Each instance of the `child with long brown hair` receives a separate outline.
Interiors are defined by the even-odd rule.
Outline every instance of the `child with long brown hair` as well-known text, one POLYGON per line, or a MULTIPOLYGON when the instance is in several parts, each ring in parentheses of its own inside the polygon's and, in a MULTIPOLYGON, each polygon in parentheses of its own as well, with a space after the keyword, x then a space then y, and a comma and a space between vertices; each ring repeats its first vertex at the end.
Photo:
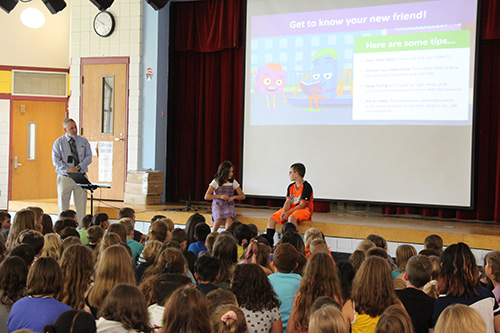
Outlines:
POLYGON ((225 289, 229 289, 229 283, 231 276, 232 270, 238 259, 237 256, 237 244, 233 236, 221 233, 217 237, 213 249, 213 256, 219 259, 220 261, 219 277, 216 285, 221 288, 225 289))
POLYGON ((75 310, 81 310, 85 309, 85 297, 90 285, 92 276, 94 272, 93 252, 86 246, 82 244, 73 244, 66 249, 63 254, 60 262, 63 273, 63 287, 58 297, 62 302, 70 306, 75 310))
POLYGON ((127 284, 119 284, 112 289, 105 299, 99 314, 99 318, 96 323, 98 332, 139 332, 150 333, 152 330, 149 324, 149 318, 146 305, 146 301, 144 297, 137 287, 127 284))
POLYGON ((441 270, 438 281, 440 295, 436 300, 433 312, 433 323, 435 324, 441 313, 447 306, 458 303, 472 307, 478 311, 486 324, 486 328, 487 332, 500 332, 500 310, 492 292, 479 284, 479 270, 477 266, 475 257, 467 244, 460 242, 446 248, 441 257, 441 270))
POLYGON ((205 200, 212 200, 212 217, 213 231, 217 231, 221 224, 224 224, 226 229, 233 223, 236 218, 234 206, 236 200, 244 200, 245 196, 238 182, 234 178, 234 167, 230 161, 224 161, 219 166, 217 171, 204 196, 205 200))
POLYGON ((162 333, 212 333, 209 317, 207 305, 205 297, 201 292, 194 288, 188 287, 184 287, 176 290, 169 298, 165 305, 165 311, 163 319, 164 325, 159 332, 162 333))
POLYGON ((12 222, 6 243, 7 252, 10 252, 13 247, 17 245, 16 240, 20 232, 27 229, 36 230, 35 219, 35 215, 33 211, 28 209, 22 209, 17 211, 13 218, 12 222))
POLYGON ((266 332, 282 332, 282 326, 281 316, 279 310, 281 303, 278 298, 264 271, 257 264, 239 264, 234 267, 230 290, 236 295, 240 309, 242 310, 246 317, 249 333, 266 332))
POLYGON ((26 295, 26 286, 28 271, 28 267, 25 261, 21 258, 17 256, 8 256, 0 265, 0 331, 5 332, 7 331, 7 319, 12 305, 18 300, 26 295))
POLYGON ((148 306, 155 303, 154 296, 154 283, 159 276, 164 273, 170 273, 185 274, 186 266, 186 261, 182 252, 178 249, 170 247, 164 249, 158 256, 152 266, 151 266, 145 271, 139 288, 146 298, 148 306))
POLYGON ((308 259, 299 289, 296 295, 292 311, 287 324, 287 332, 308 331, 309 319, 311 312, 311 307, 316 298, 323 296, 327 296, 332 297, 335 301, 341 305, 343 304, 342 292, 338 276, 338 271, 330 255, 324 252, 320 252, 314 254, 308 259))
POLYGON ((363 332, 374 332, 381 315, 386 308, 394 304, 400 304, 399 300, 395 292, 390 268, 386 260, 376 256, 366 258, 354 278, 352 287, 351 298, 347 300, 342 309, 342 311, 350 323, 352 333, 363 332))
POLYGON ((86 304, 90 307, 93 315, 96 316, 99 309, 102 305, 105 298, 114 286, 123 283, 135 285, 135 277, 130 255, 126 249, 121 244, 109 246, 102 254, 97 264, 97 266, 94 285, 90 291, 86 300, 86 304))
POLYGON ((59 315, 64 312, 71 310, 71 307, 55 299, 62 287, 62 272, 58 263, 52 257, 44 257, 35 261, 29 271, 27 279, 27 296, 15 302, 10 311, 8 322, 8 331, 11 332, 21 329, 29 329, 35 332, 42 332, 45 325, 54 323, 59 315))

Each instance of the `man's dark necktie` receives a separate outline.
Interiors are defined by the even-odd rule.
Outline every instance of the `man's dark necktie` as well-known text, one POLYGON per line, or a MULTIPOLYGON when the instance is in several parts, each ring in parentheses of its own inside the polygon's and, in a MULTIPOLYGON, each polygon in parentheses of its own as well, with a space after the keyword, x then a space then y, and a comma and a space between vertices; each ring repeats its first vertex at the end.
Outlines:
POLYGON ((74 165, 76 166, 77 165, 80 163, 78 155, 78 152, 76 146, 75 141, 72 137, 69 141, 71 152, 73 156, 74 165))

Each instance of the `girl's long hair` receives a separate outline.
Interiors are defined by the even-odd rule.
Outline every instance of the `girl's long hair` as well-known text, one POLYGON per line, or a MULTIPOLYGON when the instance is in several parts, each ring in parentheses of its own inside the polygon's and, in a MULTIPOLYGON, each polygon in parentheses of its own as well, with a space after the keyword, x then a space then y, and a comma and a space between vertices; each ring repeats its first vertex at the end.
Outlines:
POLYGON ((160 333, 210 333, 212 332, 210 324, 206 299, 202 293, 196 289, 191 287, 184 287, 176 290, 169 298, 165 305, 165 310, 163 318, 164 326, 160 329, 160 333))
POLYGON ((26 286, 28 271, 27 263, 21 258, 17 256, 8 256, 0 265, 0 303, 10 308, 15 302, 26 295, 26 286))
POLYGON ((237 262, 237 245, 235 240, 233 236, 221 233, 217 237, 214 244, 212 253, 214 257, 218 258, 220 261, 219 277, 218 282, 229 282, 230 280, 233 267, 237 262))
POLYGON ((7 252, 10 252, 15 245, 16 247, 16 240, 20 232, 29 229, 33 230, 37 230, 35 222, 35 214, 32 210, 28 209, 22 209, 15 213, 6 243, 7 252))
POLYGON ((73 244, 66 249, 63 254, 60 262, 63 273, 63 287, 58 298, 64 303, 76 310, 82 310, 85 306, 85 295, 90 285, 92 276, 94 272, 94 264, 92 252, 88 246, 77 244, 73 244))
POLYGON ((266 275, 259 265, 255 264, 239 264, 234 267, 233 276, 231 282, 230 291, 236 295, 239 306, 252 311, 257 311, 272 310, 272 309, 280 306, 281 304, 275 292, 266 275))
POLYGON ((132 260, 126 249, 121 245, 111 245, 102 253, 98 263, 95 278, 95 283, 88 296, 88 300, 90 305, 96 308, 100 308, 105 298, 114 286, 123 283, 134 285, 136 283, 134 271, 132 264, 132 260))
POLYGON ((316 299, 321 296, 328 296, 334 298, 341 306, 343 302, 342 292, 338 276, 338 271, 331 256, 325 252, 320 252, 314 254, 309 258, 297 293, 296 306, 297 311, 296 326, 300 327, 301 331, 307 331, 311 312, 311 306, 316 299))
POLYGON ((59 237, 54 233, 50 233, 45 235, 44 236, 44 245, 41 257, 51 257, 58 261, 60 259, 61 249, 61 241, 59 237))
POLYGON ((363 313, 372 317, 376 317, 381 315, 388 306, 399 303, 399 301, 394 289, 391 271, 387 262, 382 258, 374 256, 366 259, 362 264, 355 276, 352 287, 351 298, 355 306, 355 310, 359 313, 363 313))
POLYGON ((166 273, 170 273, 185 274, 186 260, 181 250, 169 247, 171 248, 165 248, 156 258, 153 264, 149 267, 145 271, 139 288, 146 298, 148 306, 155 303, 154 292, 154 283, 161 274, 166 273))
POLYGON ((217 172, 214 176, 214 177, 219 185, 220 186, 221 186, 227 181, 231 181, 229 178, 230 169, 233 168, 233 173, 234 171, 234 167, 230 161, 223 161, 219 166, 217 172))
POLYGON ((469 298, 477 295, 475 288, 479 280, 479 270, 477 266, 475 258, 468 245, 464 243, 460 242, 447 247, 441 257, 441 269, 438 282, 440 293, 455 297, 462 297, 469 298))
POLYGON ((99 312, 99 316, 101 316, 108 320, 119 321, 126 330, 134 330, 146 333, 153 332, 149 324, 149 317, 145 298, 136 286, 125 284, 119 284, 112 289, 105 299, 102 307, 99 312))

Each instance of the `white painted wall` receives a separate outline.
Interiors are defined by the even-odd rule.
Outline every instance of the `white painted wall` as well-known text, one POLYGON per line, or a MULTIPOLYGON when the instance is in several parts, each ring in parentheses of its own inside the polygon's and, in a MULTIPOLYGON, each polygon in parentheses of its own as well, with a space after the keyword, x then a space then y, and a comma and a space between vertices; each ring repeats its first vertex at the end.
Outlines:
POLYGON ((70 69, 71 83, 71 93, 69 105, 69 116, 78 120, 80 109, 80 70, 81 58, 92 57, 130 57, 129 74, 129 105, 128 144, 128 161, 127 170, 138 170, 140 133, 140 96, 141 90, 140 77, 142 41, 143 0, 115 0, 112 6, 107 10, 115 16, 116 26, 114 33, 106 38, 99 37, 93 30, 93 22, 95 15, 99 12, 97 8, 87 0, 72 0, 71 7, 71 22, 70 49, 71 65, 70 69))
POLYGON ((8 184, 9 157, 9 143, 10 121, 10 100, 0 100, 0 209, 7 209, 8 197, 8 184))
MULTIPOLYGON (((70 14, 69 5, 62 11, 54 15, 51 14, 41 0, 34 0, 27 3, 19 1, 16 7, 8 14, 4 11, 0 9, 0 43, 1 47, 0 58, 0 65, 17 66, 44 67, 57 68, 69 68, 69 28, 70 14), (23 25, 20 20, 20 15, 22 11, 29 7, 33 7, 39 10, 45 15, 46 21, 45 25, 41 28, 37 29, 32 29, 23 25)), ((65 1, 69 4, 69 0, 65 1)))

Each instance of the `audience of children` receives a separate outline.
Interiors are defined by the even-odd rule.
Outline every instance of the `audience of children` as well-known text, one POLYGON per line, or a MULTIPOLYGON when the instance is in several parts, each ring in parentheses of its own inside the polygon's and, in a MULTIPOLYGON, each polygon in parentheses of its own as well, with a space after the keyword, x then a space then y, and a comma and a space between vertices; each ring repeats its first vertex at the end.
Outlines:
MULTIPOLYGON (((105 235, 102 227, 94 226, 77 232, 71 210, 62 214, 53 229, 48 228, 49 222, 35 206, 15 213, 7 238, 10 249, 0 265, 0 332, 29 329, 35 332, 221 332, 349 332, 427 332, 434 327, 435 332, 494 332, 500 328, 499 287, 496 276, 500 276, 500 251, 494 251, 485 256, 484 273, 491 280, 493 293, 479 284, 479 271, 472 253, 465 243, 452 244, 438 257, 444 243, 439 235, 431 235, 425 239, 425 255, 416 255, 416 249, 409 245, 400 245, 396 251, 396 267, 387 253, 387 242, 381 235, 370 235, 349 258, 349 262, 340 261, 336 266, 320 230, 312 228, 306 232, 306 247, 294 224, 288 223, 283 226, 281 240, 273 252, 266 239, 255 235, 255 230, 240 222, 233 222, 234 232, 211 233, 201 214, 191 216, 189 229, 173 228, 163 215, 152 223, 142 255, 143 259, 135 269, 131 253, 138 256, 126 243, 134 244, 134 215, 122 216, 120 223, 113 223, 105 235), (195 254, 179 250, 187 243, 189 231, 198 238, 191 248, 207 244, 194 264, 195 254), (248 247, 241 263, 237 263, 237 240, 248 247), (407 286, 395 291, 392 283, 391 268, 393 277, 407 286), (82 245, 80 237, 89 239, 89 245, 82 245), (189 277, 192 270, 198 282, 194 288, 195 281, 189 277), (69 235, 64 241, 54 231, 62 236, 69 235), (299 252, 311 254, 309 259, 299 252), (73 327, 63 326, 73 321, 73 327)), ((97 219, 100 225, 109 223, 109 217, 101 215, 97 219)))

